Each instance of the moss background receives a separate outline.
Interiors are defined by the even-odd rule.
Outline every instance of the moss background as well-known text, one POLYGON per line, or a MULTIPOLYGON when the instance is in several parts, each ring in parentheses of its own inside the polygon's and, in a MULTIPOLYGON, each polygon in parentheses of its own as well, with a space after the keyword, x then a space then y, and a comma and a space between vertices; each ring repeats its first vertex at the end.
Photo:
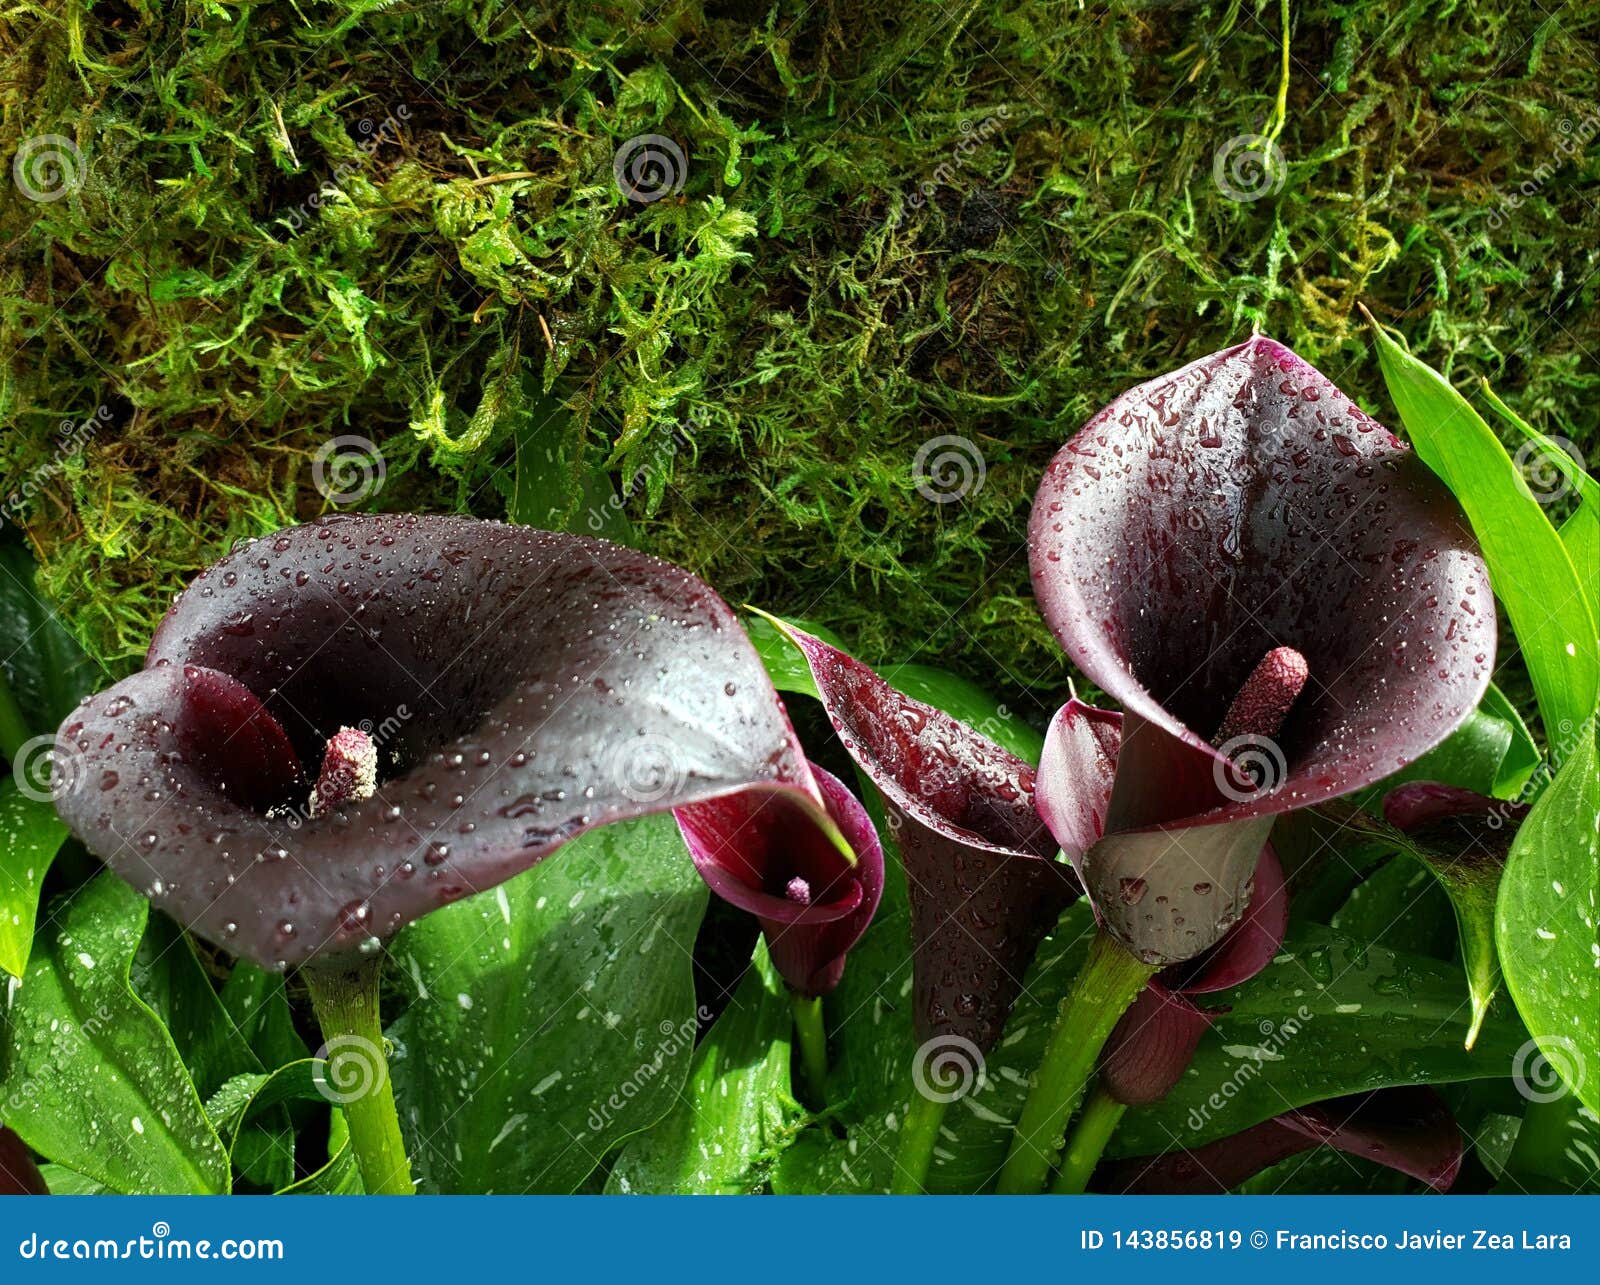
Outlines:
POLYGON ((0 201, 4 281, 0 493, 40 559, 42 585, 100 659, 126 668, 178 586, 237 538, 325 510, 310 462, 333 436, 359 434, 381 447, 386 475, 368 505, 506 512, 516 449, 554 461, 557 493, 545 505, 580 531, 595 525, 593 470, 608 469, 645 546, 705 574, 728 597, 834 625, 867 659, 939 661, 1001 689, 1031 714, 1049 711, 1062 665, 1032 606, 1021 539, 1039 469, 1086 416, 1122 389, 1264 327, 1393 421, 1354 308, 1362 300, 1461 385, 1484 374, 1520 413, 1595 458, 1600 236, 1600 4, 1292 2, 1281 188, 1250 202, 1230 200, 1214 178, 1214 156, 1234 136, 1273 131, 1282 57, 1280 2, 1011 0, 504 4, 490 0, 119 3, 20 0, 5 14, 0 154, 19 157, 0 201), (685 156, 682 190, 651 203, 628 199, 612 173, 618 148, 642 133, 666 136, 685 156), (943 434, 974 442, 986 466, 983 487, 942 505, 918 493, 917 450, 943 434))

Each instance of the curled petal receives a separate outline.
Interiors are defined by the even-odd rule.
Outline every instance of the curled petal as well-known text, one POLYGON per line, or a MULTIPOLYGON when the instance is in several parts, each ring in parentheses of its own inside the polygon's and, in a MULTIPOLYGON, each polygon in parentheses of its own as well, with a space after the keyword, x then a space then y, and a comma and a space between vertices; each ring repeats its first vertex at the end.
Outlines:
POLYGON ((808 662, 823 702, 848 752, 882 793, 906 874, 912 914, 916 1027, 922 1040, 937 1034, 959 1034, 987 1051, 998 1039, 1038 945, 1079 891, 1070 867, 1054 860, 1057 845, 1035 810, 1035 774, 1027 764, 942 711, 897 692, 867 666, 809 634, 784 627, 808 662))
POLYGON ((1438 1191, 1448 1191, 1458 1175, 1463 1154, 1461 1134, 1445 1101, 1427 1087, 1401 1087, 1338 1098, 1290 1112, 1199 1148, 1113 1162, 1097 1170, 1095 1188, 1109 1192, 1145 1194, 1197 1194, 1229 1191, 1257 1173, 1289 1157, 1323 1144, 1412 1176, 1438 1191))
POLYGON ((703 583, 682 569, 610 543, 454 516, 341 515, 253 541, 199 575, 159 626, 143 670, 85 701, 59 730, 56 751, 67 782, 57 809, 92 852, 198 934, 271 968, 386 937, 425 912, 518 874, 585 829, 754 789, 788 796, 841 846, 775 691, 730 609, 703 583), (281 747, 276 725, 301 764, 314 764, 340 727, 360 728, 379 748, 380 777, 375 794, 309 817, 305 802, 264 811, 238 790, 239 763, 272 762, 281 747), (247 688, 271 722, 236 691, 247 688))
POLYGON ((1073 698, 1056 713, 1047 732, 1037 779, 1036 802, 1038 810, 1064 854, 1076 865, 1104 832, 1121 741, 1122 715, 1098 709, 1073 698))
POLYGON ((697 868, 716 895, 759 918, 774 964, 791 988, 812 997, 832 992, 841 978, 847 953, 867 929, 881 897, 884 865, 881 844, 865 809, 844 784, 823 769, 811 767, 827 813, 855 855, 848 860, 813 819, 811 806, 791 792, 748 791, 676 809, 676 818, 697 868))
POLYGON ((1271 340, 1257 337, 1125 393, 1097 415, 1055 456, 1038 491, 1029 528, 1032 581, 1045 618, 1073 661, 1127 711, 1106 837, 1082 867, 1086 885, 1112 930, 1147 960, 1177 962, 1208 948, 1243 910, 1244 892, 1270 816, 1351 792, 1385 777, 1437 744, 1470 714, 1488 683, 1495 647, 1495 614, 1483 561, 1451 496, 1402 444, 1295 354, 1271 340), (1211 745, 1242 685, 1266 655, 1285 646, 1307 662, 1310 680, 1278 732, 1246 745, 1211 745), (1141 877, 1169 898, 1161 913, 1116 909, 1123 882, 1141 877), (1259 758, 1266 770, 1241 789, 1240 757, 1259 758))

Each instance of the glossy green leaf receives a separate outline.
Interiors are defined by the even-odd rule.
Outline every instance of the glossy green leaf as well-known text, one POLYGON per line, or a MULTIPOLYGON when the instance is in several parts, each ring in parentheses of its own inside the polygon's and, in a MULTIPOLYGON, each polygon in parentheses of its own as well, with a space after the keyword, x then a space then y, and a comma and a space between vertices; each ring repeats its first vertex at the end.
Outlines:
POLYGON ((1596 908, 1600 899, 1600 780, 1593 729, 1592 723, 1518 831, 1501 881, 1495 921, 1496 940, 1510 993, 1549 1066, 1557 1069, 1590 1110, 1600 1113, 1600 1068, 1595 1065, 1600 1044, 1600 943, 1597 939, 1596 908))
POLYGON ((573 1192, 614 1145, 660 1118, 675 1102, 691 1063, 696 1024, 691 955, 707 896, 671 817, 658 815, 590 831, 526 873, 491 891, 436 912, 408 927, 392 947, 394 972, 413 998, 393 1029, 392 1075, 414 1169, 425 1192, 573 1192))
POLYGON ((210 1194, 229 1190, 228 1154, 207 1118, 173 1040, 155 1013, 134 994, 129 981, 130 968, 145 927, 148 905, 131 887, 104 873, 79 890, 51 917, 12 1003, 0 1095, 9 1125, 41 1154, 121 1193, 210 1194))
POLYGON ((133 964, 130 976, 134 990, 152 1008, 169 1031, 203 1101, 234 1076, 266 1070, 220 1001, 190 939, 166 916, 153 913, 133 964))
POLYGON ((35 567, 26 549, 9 541, 0 542, 0 668, 28 725, 37 734, 51 733, 85 695, 103 684, 101 668, 87 657, 53 611, 40 599, 34 584, 35 567))
POLYGON ((37 801, 21 793, 13 776, 0 779, 0 970, 19 978, 24 974, 32 948, 40 893, 44 879, 68 833, 49 801, 37 801))
POLYGON ((789 997, 762 944, 758 944, 754 960, 730 1002, 696 1050, 693 1068, 679 1101, 662 1121, 625 1144, 609 1176, 606 1192, 630 1194, 753 1194, 764 1188, 768 1166, 790 1141, 805 1114, 792 1097, 790 1079, 792 1015, 789 997))
POLYGON ((595 463, 584 459, 582 432, 571 413, 552 397, 544 396, 529 411, 516 432, 514 481, 508 499, 508 520, 545 530, 603 537, 632 546, 638 543, 621 500, 608 474, 595 463))
POLYGON ((1464 508, 1483 550, 1495 591, 1510 616, 1547 724, 1581 725, 1594 711, 1600 688, 1600 646, 1594 618, 1568 550, 1492 430, 1447 380, 1403 349, 1381 328, 1375 328, 1380 365, 1405 428, 1420 457, 1440 476, 1464 508))
MULTIPOLYGON (((1465 1040, 1469 1049, 1475 1041, 1502 978, 1494 936, 1496 898, 1506 864, 1505 847, 1480 841, 1468 842, 1466 831, 1461 831, 1464 847, 1458 850, 1444 850, 1419 837, 1409 835, 1342 802, 1324 806, 1324 813, 1341 818, 1352 841, 1366 843, 1402 855, 1435 880, 1452 907, 1472 1012, 1465 1040)), ((1378 918, 1399 917, 1408 903, 1393 900, 1394 888, 1386 888, 1389 904, 1373 907, 1378 918)), ((1334 925, 1361 940, 1377 940, 1376 936, 1362 931, 1360 924, 1344 914, 1334 925)))
POLYGON ((1492 789, 1479 791, 1502 798, 1514 798, 1524 789, 1543 762, 1543 756, 1516 707, 1495 684, 1491 682, 1480 704, 1479 712, 1495 717, 1512 729, 1511 742, 1501 763, 1492 789))
POLYGON ((1507 1076, 1526 1035, 1507 1003, 1494 1004, 1472 1051, 1463 1047, 1470 1018, 1462 970, 1450 963, 1389 951, 1312 924, 1298 928, 1266 969, 1242 986, 1209 998, 1206 1007, 1222 1008, 1185 1075, 1163 1102, 1128 1112, 1107 1153, 1124 1157, 1170 1150, 1178 1138, 1187 1148, 1232 1134, 1289 1109, 1341 1095, 1405 1084, 1435 1084, 1507 1076))
POLYGON ((1484 380, 1484 393, 1491 406, 1539 452, 1535 477, 1544 484, 1538 494, 1547 504, 1563 499, 1568 488, 1577 493, 1581 505, 1563 522, 1559 532, 1580 578, 1592 618, 1600 624, 1600 484, 1561 443, 1538 431, 1507 406, 1484 380))

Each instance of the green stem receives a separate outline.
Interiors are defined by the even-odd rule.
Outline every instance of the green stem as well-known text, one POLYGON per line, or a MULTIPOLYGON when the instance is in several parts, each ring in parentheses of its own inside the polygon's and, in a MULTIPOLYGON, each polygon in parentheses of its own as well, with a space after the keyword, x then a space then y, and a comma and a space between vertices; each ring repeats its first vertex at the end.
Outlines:
POLYGON ((358 1092, 345 1101, 344 1084, 330 1081, 331 1095, 342 1106, 348 1123, 351 1142, 368 1195, 410 1195, 414 1189, 389 1075, 379 1011, 379 980, 383 956, 379 953, 307 965, 303 972, 310 989, 314 1010, 327 1045, 324 1053, 330 1060, 330 1071, 337 1069, 337 1057, 347 1057, 359 1070, 358 1092))
POLYGON ((34 735, 17 703, 3 670, 0 670, 0 754, 15 767, 16 757, 22 745, 34 735))
POLYGON ((1156 969, 1138 960, 1102 930, 1096 935, 1083 966, 1068 995, 1061 1002, 1057 1019, 1014 1134, 997 1189, 1003 1194, 1036 1194, 1043 1190, 1047 1176, 1059 1153, 1065 1129, 1096 1067, 1099 1053, 1119 1018, 1135 1000, 1156 969))
POLYGON ((806 1082, 814 1102, 818 1105, 826 1105, 828 1067, 826 1034, 821 997, 809 998, 798 993, 792 993, 791 998, 796 1033, 806 1082))
POLYGON ((891 1188, 891 1194, 921 1194, 924 1190, 940 1128, 950 1100, 942 1096, 935 1098, 926 1096, 918 1089, 914 1089, 903 1125, 891 1188))
POLYGON ((1068 1140, 1057 1177, 1052 1189, 1053 1194, 1083 1194, 1104 1150, 1127 1108, 1108 1094, 1103 1087, 1099 1087, 1089 1099, 1068 1140))

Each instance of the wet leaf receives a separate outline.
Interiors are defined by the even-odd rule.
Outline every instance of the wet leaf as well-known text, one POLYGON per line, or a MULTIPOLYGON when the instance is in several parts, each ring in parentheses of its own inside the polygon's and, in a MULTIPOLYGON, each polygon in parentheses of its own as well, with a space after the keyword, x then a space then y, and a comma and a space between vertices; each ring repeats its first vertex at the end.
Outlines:
POLYGON ((208 1119, 172 1039, 158 1018, 131 990, 128 973, 145 927, 148 906, 134 891, 110 874, 102 874, 75 893, 46 929, 12 1004, 0 1098, 7 1102, 7 1122, 39 1153, 119 1192, 149 1194, 214 1194, 229 1189, 228 1155, 208 1119))
POLYGON ((762 1190, 767 1169, 793 1136, 805 1114, 792 1097, 790 1081, 792 1013, 788 995, 763 946, 758 946, 754 960, 730 1003, 695 1052, 694 1065, 679 1101, 659 1123, 624 1146, 605 1187, 608 1193, 647 1194, 749 1194, 762 1190))
POLYGON ((493 890, 413 924, 393 945, 393 971, 412 994, 410 1006, 392 1028, 394 1086, 414 1168, 424 1192, 571 1193, 616 1143, 657 1121, 676 1101, 691 1062, 696 1025, 691 957, 707 894, 670 817, 652 817, 605 828, 577 839, 555 859, 493 890))
POLYGON ((1600 774, 1592 723, 1517 832, 1500 885, 1495 917, 1495 936, 1509 991, 1547 1062, 1592 1111, 1600 1113, 1600 1066, 1595 1065, 1600 1043, 1600 957, 1596 918, 1600 893, 1600 774))
POLYGON ((13 776, 0 779, 0 970, 19 978, 24 974, 32 949, 40 892, 47 873, 68 833, 49 801, 37 801, 22 794, 13 776))

